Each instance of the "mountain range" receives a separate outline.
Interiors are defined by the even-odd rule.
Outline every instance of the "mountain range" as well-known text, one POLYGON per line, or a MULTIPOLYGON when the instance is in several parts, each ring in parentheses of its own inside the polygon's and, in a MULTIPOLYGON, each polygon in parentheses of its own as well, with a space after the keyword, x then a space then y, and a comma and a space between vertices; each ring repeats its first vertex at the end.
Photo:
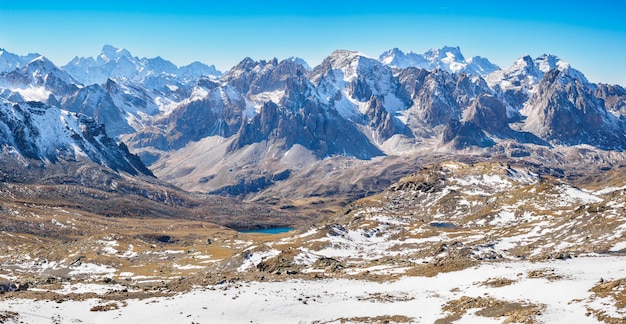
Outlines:
POLYGON ((140 58, 132 56, 129 51, 106 45, 97 57, 75 58, 60 68, 40 54, 17 55, 0 50, 0 97, 4 100, 3 111, 4 130, 11 154, 52 162, 72 154, 131 173, 153 174, 186 190, 223 194, 248 199, 268 199, 273 196, 299 198, 326 197, 338 194, 375 192, 411 171, 412 163, 402 163, 390 177, 385 175, 398 156, 436 156, 442 154, 488 154, 539 160, 570 148, 586 148, 601 156, 619 155, 626 147, 626 91, 622 86, 590 83, 582 73, 554 55, 523 56, 509 67, 501 68, 482 57, 465 58, 458 47, 445 47, 420 54, 391 49, 376 59, 355 51, 337 50, 312 68, 300 58, 261 60, 246 58, 223 74, 213 66, 195 62, 181 68, 162 58, 140 58), (354 176, 363 165, 377 170, 371 176, 380 179, 380 185, 359 176, 356 189, 341 183, 354 176), (101 137, 81 135, 80 129, 96 129, 95 123, 102 123, 101 137), (30 118, 18 116, 16 107, 35 116, 65 116, 61 118, 30 118), (305 181, 312 178, 329 180, 314 189, 305 181), (51 150, 57 143, 47 139, 28 140, 39 137, 55 137, 61 149, 51 150), (127 151, 137 154, 143 163, 131 157, 127 151), (107 145, 91 139, 105 137, 107 145), (55 131, 43 129, 36 123, 43 123, 55 131), (330 178, 329 167, 337 177, 330 178))
POLYGON ((210 318, 225 322, 281 321, 362 323, 465 322, 589 322, 622 323, 625 315, 626 191, 626 91, 622 86, 591 83, 582 73, 554 55, 524 56, 503 69, 478 56, 466 60, 458 47, 445 47, 418 54, 392 49, 376 59, 355 51, 336 50, 313 68, 299 58, 260 60, 246 58, 224 73, 199 62, 181 68, 162 58, 136 58, 126 50, 106 45, 97 57, 77 58, 60 67, 38 53, 21 56, 0 49, 0 302, 0 322, 91 322, 96 318, 136 322, 147 314, 159 321, 178 322, 210 318), (281 234, 245 233, 266 228, 281 234), (323 304, 326 313, 310 312, 323 304))

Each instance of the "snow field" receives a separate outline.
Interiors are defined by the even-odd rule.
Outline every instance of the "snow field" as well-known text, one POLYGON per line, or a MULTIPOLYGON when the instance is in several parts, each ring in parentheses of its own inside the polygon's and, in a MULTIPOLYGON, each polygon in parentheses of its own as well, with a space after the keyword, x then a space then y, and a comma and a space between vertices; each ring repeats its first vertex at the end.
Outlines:
MULTIPOLYGON (((599 323, 594 317, 585 315, 588 307, 618 318, 626 316, 626 310, 616 308, 611 298, 598 298, 588 291, 602 279, 613 280, 626 273, 626 256, 599 257, 593 255, 564 261, 560 260, 533 263, 528 261, 487 263, 460 271, 440 274, 434 277, 403 277, 397 281, 380 283, 367 281, 342 279, 290 280, 279 282, 239 282, 199 288, 171 297, 119 302, 119 309, 106 312, 93 312, 89 309, 101 303, 96 299, 81 301, 67 301, 60 305, 51 301, 14 299, 7 300, 0 304, 0 310, 18 312, 22 321, 30 323, 49 323, 52 318, 58 318, 65 322, 108 323, 112 321, 129 322, 149 321, 154 322, 171 322, 192 321, 203 323, 307 323, 315 321, 333 321, 341 318, 401 315, 413 318, 416 322, 431 323, 448 315, 440 310, 446 302, 465 296, 474 297, 490 297, 497 300, 528 303, 544 307, 538 320, 544 323, 599 323), (514 283, 500 287, 491 286, 483 283, 494 278, 510 279, 514 283), (548 274, 544 277, 529 276, 531 272, 548 274)), ((460 323, 480 322, 484 323, 499 322, 503 319, 480 317, 474 313, 479 309, 472 309, 463 316, 460 323)), ((97 285, 84 285, 76 288, 65 287, 63 291, 101 291, 97 285)))

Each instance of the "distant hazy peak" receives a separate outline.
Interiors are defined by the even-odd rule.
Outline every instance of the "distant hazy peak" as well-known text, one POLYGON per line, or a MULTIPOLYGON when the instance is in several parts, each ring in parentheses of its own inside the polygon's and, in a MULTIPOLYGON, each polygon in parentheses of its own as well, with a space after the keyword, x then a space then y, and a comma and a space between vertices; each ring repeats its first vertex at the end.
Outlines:
POLYGON ((118 59, 124 57, 130 58, 132 56, 129 51, 123 48, 117 48, 110 45, 104 45, 101 51, 101 57, 111 59, 109 60, 118 59))

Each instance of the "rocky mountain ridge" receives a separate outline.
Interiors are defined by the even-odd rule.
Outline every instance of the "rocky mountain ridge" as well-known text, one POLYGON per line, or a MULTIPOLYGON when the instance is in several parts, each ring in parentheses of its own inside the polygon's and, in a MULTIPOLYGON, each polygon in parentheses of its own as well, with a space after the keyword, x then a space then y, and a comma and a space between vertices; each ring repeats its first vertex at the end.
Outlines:
POLYGON ((392 50, 375 59, 358 52, 342 50, 335 51, 316 67, 310 68, 297 59, 258 61, 247 58, 222 75, 205 66, 178 67, 161 58, 139 59, 126 50, 105 46, 98 58, 76 59, 60 69, 41 56, 28 61, 3 51, 2 66, 15 67, 13 71, 0 73, 1 97, 13 102, 36 100, 74 112, 83 113, 104 124, 109 134, 122 140, 147 163, 156 175, 186 189, 208 192, 236 192, 249 199, 281 181, 290 181, 319 168, 324 160, 339 161, 344 157, 358 161, 376 161, 397 155, 434 155, 462 150, 497 154, 516 158, 530 156, 537 157, 560 146, 588 145, 599 152, 625 150, 623 109, 626 93, 620 85, 591 84, 583 74, 553 55, 543 55, 535 59, 525 55, 510 67, 501 69, 481 58, 465 59, 457 46, 431 50, 422 55, 392 50), (87 85, 79 82, 95 75, 104 83, 87 85), (289 170, 287 179, 274 176, 289 170))
POLYGON ((188 189, 215 191, 224 185, 232 186, 243 181, 255 181, 286 169, 292 170, 291 177, 324 159, 342 155, 362 160, 401 154, 436 154, 453 150, 487 150, 512 157, 528 156, 552 149, 556 146, 589 145, 600 150, 624 150, 625 138, 619 108, 625 97, 619 95, 619 85, 611 90, 600 91, 579 72, 554 56, 544 55, 534 60, 524 56, 510 68, 498 70, 482 76, 475 73, 449 73, 443 69, 428 70, 416 67, 394 68, 357 52, 339 50, 333 53, 310 71, 290 61, 254 61, 248 58, 226 74, 222 80, 196 89, 197 93, 206 93, 202 99, 179 106, 181 112, 194 106, 195 118, 157 120, 149 130, 128 136, 129 145, 141 155, 156 162, 152 167, 156 173, 188 189), (229 157, 215 160, 209 168, 186 163, 186 157, 204 142, 206 154, 229 157), (260 174, 232 172, 234 164, 243 170, 262 166, 260 174), (175 147, 153 145, 150 140, 166 144, 169 138, 179 141, 175 147), (177 125, 187 126, 189 122, 198 131, 186 132, 177 125), (612 110, 607 109, 603 97, 612 100, 612 110), (209 127, 201 125, 199 116, 206 116, 209 127), (171 136, 162 130, 174 129, 177 135, 171 136), (186 164, 184 173, 176 165, 186 164), (216 141, 229 144, 211 145, 216 141))
MULTIPOLYGON (((50 164, 61 163, 92 164, 101 165, 114 171, 135 175, 143 175, 152 176, 152 172, 148 170, 136 155, 131 154, 124 143, 117 144, 112 138, 108 137, 102 124, 98 124, 94 119, 85 115, 70 112, 37 102, 15 103, 5 101, 0 103, 0 122, 1 144, 3 148, 2 154, 4 161, 14 158, 16 164, 21 164, 26 167, 32 166, 34 161, 39 161, 43 167, 50 164)), ((10 178, 17 175, 10 173, 10 178)), ((9 167, 5 164, 4 171, 9 167)))

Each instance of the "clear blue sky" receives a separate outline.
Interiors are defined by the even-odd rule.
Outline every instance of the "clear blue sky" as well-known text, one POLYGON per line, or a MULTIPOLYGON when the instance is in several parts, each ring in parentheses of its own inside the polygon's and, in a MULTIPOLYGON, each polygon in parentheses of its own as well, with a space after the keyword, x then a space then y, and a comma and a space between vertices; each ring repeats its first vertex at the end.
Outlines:
POLYGON ((523 1, 371 1, 245 1, 239 0, 219 1, 132 1, 37 1, 0 0, 0 47, 19 55, 37 51, 62 66, 75 56, 96 56, 104 44, 127 48, 133 55, 141 57, 161 56, 179 65, 197 61, 215 65, 222 70, 227 70, 247 56, 257 59, 285 58, 291 56, 303 57, 312 67, 337 48, 357 50, 374 57, 393 47, 421 53, 433 47, 459 46, 466 57, 480 55, 503 67, 509 66, 524 53, 535 57, 544 53, 555 54, 586 74, 591 81, 626 85, 626 0, 572 1, 529 0, 523 1))

